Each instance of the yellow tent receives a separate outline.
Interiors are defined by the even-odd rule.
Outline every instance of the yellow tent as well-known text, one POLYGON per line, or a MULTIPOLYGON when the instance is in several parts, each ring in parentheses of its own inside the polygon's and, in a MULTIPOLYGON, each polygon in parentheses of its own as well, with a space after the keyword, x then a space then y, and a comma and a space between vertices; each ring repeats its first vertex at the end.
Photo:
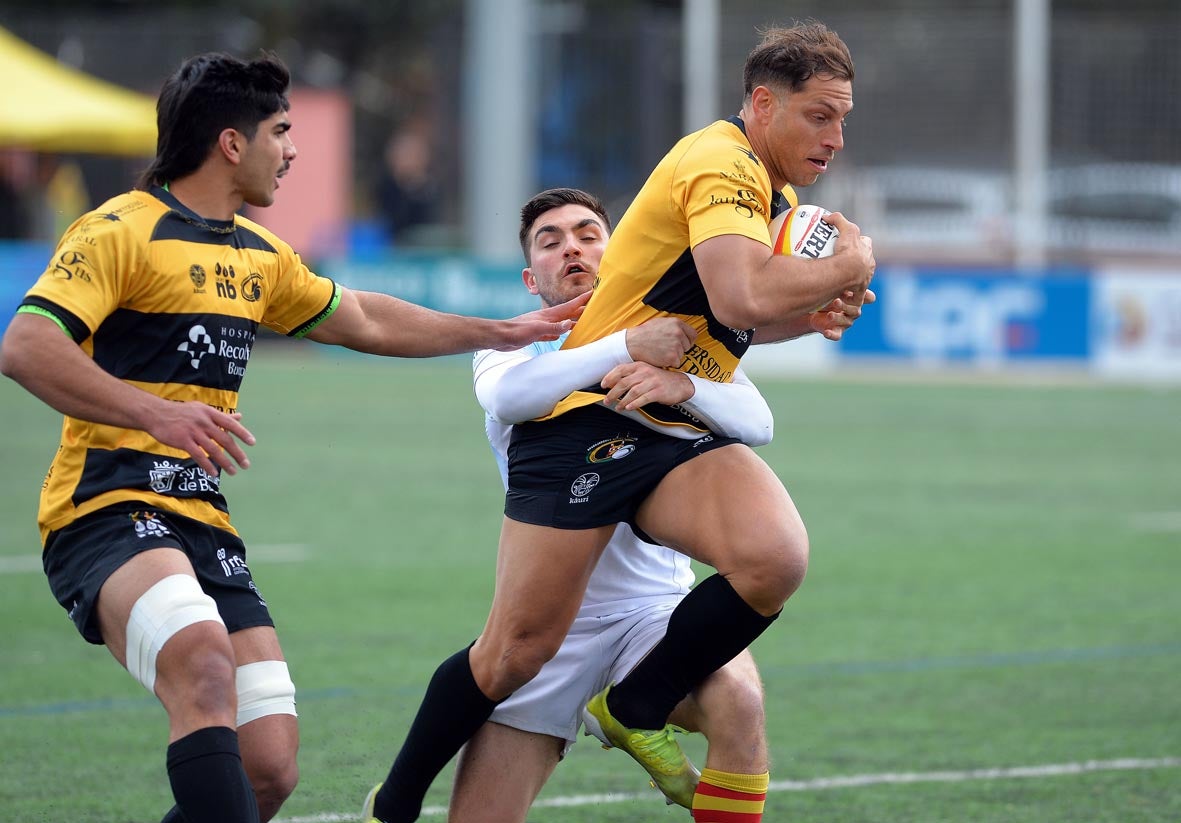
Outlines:
POLYGON ((153 98, 106 82, 65 65, 0 28, 0 76, 5 80, 0 86, 0 147, 22 148, 34 151, 149 156, 155 155, 156 139, 155 102, 153 98))

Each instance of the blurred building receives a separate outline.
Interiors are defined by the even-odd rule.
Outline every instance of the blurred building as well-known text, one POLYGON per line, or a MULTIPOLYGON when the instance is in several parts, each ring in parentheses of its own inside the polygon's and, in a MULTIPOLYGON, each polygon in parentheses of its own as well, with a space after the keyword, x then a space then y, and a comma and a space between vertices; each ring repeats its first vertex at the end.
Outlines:
MULTIPOLYGON (((1013 168, 1022 147, 1014 144, 1014 111, 1023 85, 1014 75, 1014 0, 851 0, 838 4, 816 0, 728 0, 720 5, 717 99, 705 107, 721 116, 737 110, 741 96, 741 64, 763 26, 817 16, 846 39, 856 59, 855 111, 848 123, 846 150, 806 199, 846 211, 874 235, 883 253, 903 258, 1004 259, 1012 255, 1013 168)), ((0 8, 0 25, 96 75, 151 94, 185 55, 216 48, 246 56, 269 47, 291 64, 299 85, 345 93, 352 106, 350 206, 359 225, 374 225, 380 215, 378 192, 387 138, 410 124, 431 124, 431 230, 414 233, 429 244, 465 248, 473 241, 464 223, 470 173, 464 137, 482 125, 467 122, 463 104, 472 36, 464 27, 476 0, 309 2, 293 5, 276 1, 150 3, 126 0, 95 10, 90 3, 56 0, 45 7, 0 8), (137 49, 126 49, 127 31, 136 30, 137 49)), ((1173 0, 1134 0, 1116 5, 1090 0, 1056 0, 1050 5, 1048 239, 1054 259, 1133 254, 1181 257, 1181 108, 1174 103, 1181 86, 1181 5, 1173 0)), ((680 0, 532 0, 523 38, 528 47, 527 108, 502 114, 521 123, 535 148, 528 189, 575 184, 601 193, 617 219, 655 162, 685 130, 682 10, 680 0)), ((86 188, 96 201, 126 187, 133 174, 86 158, 86 188)), ((301 166, 319 162, 305 152, 301 166)))

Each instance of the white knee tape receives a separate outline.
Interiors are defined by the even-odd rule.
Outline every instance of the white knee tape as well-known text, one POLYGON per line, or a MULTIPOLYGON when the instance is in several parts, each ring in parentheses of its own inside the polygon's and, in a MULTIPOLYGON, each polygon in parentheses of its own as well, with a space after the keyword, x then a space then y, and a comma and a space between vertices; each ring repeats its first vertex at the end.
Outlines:
POLYGON ((203 592, 195 578, 184 574, 175 574, 158 581, 138 599, 131 610, 126 633, 126 669, 153 694, 156 675, 156 659, 166 642, 180 630, 200 622, 213 621, 224 625, 214 601, 203 592))
POLYGON ((284 714, 297 716, 295 705, 295 686, 290 677, 287 664, 283 661, 269 660, 242 665, 237 668, 236 677, 238 700, 237 727, 267 715, 284 714))

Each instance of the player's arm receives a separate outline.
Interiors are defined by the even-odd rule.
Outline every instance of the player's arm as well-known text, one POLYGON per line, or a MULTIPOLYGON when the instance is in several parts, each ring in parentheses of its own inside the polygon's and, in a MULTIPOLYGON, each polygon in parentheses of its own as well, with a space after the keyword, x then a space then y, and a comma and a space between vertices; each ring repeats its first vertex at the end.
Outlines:
POLYGON ((599 383, 607 372, 620 365, 640 361, 660 367, 677 365, 696 338, 696 331, 678 318, 659 317, 633 328, 619 331, 580 347, 552 351, 533 356, 528 352, 514 352, 509 355, 497 356, 490 352, 479 352, 475 359, 475 390, 481 406, 498 421, 509 425, 549 414, 557 403, 572 392, 599 383))
POLYGON ((248 444, 254 444, 254 437, 239 421, 240 415, 224 413, 203 403, 170 401, 144 391, 109 374, 100 367, 49 316, 19 311, 12 320, 0 345, 0 371, 57 411, 74 418, 117 427, 143 430, 163 444, 187 451, 208 474, 217 474, 215 464, 230 474, 236 473, 236 465, 248 468, 249 462, 235 437, 248 444))
POLYGON ((566 303, 527 313, 508 320, 478 318, 439 312, 380 293, 342 289, 339 307, 308 334, 307 338, 321 343, 338 345, 372 354, 403 357, 426 357, 487 349, 510 350, 541 340, 553 340, 570 329, 589 298, 589 292, 566 303))
POLYGON ((735 371, 731 383, 721 383, 687 374, 694 387, 694 394, 680 404, 715 433, 724 436, 735 437, 752 447, 764 445, 772 440, 774 432, 774 417, 765 399, 739 366, 735 371))
POLYGON ((764 399, 740 368, 735 371, 733 383, 718 383, 686 374, 680 371, 656 368, 646 363, 630 363, 615 367, 603 379, 601 385, 608 390, 603 403, 619 412, 633 411, 651 403, 681 406, 703 422, 714 433, 738 438, 752 447, 770 442, 773 433, 773 416, 764 399))
POLYGON ((863 305, 874 303, 877 297, 871 289, 867 289, 858 301, 856 294, 848 291, 825 306, 802 317, 756 329, 753 340, 755 344, 775 343, 794 339, 812 333, 820 333, 827 339, 835 341, 841 339, 845 330, 851 327, 861 315, 863 305))
POLYGON ((498 422, 509 424, 524 422, 550 413, 558 402, 571 393, 596 383, 617 364, 631 362, 626 343, 626 331, 620 331, 584 346, 534 355, 526 350, 507 353, 492 351, 478 351, 474 361, 474 389, 481 406, 498 422))
MULTIPOLYGON (((720 322, 733 328, 766 328, 799 321, 820 306, 826 306, 846 292, 862 295, 868 287, 876 265, 868 238, 862 238, 858 227, 837 212, 828 217, 840 232, 833 256, 818 259, 772 254, 768 245, 740 234, 722 234, 704 240, 692 248, 693 259, 708 297, 711 310, 720 322)), ((791 327, 802 334, 804 326, 791 327)))

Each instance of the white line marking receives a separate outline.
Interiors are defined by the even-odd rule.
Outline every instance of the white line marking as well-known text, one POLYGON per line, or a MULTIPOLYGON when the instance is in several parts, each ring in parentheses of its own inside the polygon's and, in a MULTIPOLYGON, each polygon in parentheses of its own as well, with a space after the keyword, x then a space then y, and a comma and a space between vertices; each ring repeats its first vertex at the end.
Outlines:
MULTIPOLYGON (((307 545, 301 544, 259 544, 247 546, 247 553, 250 563, 261 562, 268 564, 275 563, 291 563, 302 562, 309 554, 307 545)), ((39 572, 43 570, 41 555, 0 555, 0 574, 17 574, 39 572)))
POLYGON ((1181 532, 1181 511, 1168 511, 1164 512, 1143 512, 1133 514, 1130 519, 1132 528, 1137 531, 1153 533, 1164 533, 1181 532))
MULTIPOLYGON (((775 781, 770 784, 768 792, 799 792, 893 784, 901 784, 1051 777, 1105 771, 1143 770, 1181 767, 1181 757, 1127 758, 1106 761, 1090 760, 1083 762, 951 771, 889 773, 854 775, 798 781, 775 781)), ((563 796, 542 799, 535 802, 533 808, 569 807, 659 799, 659 795, 652 791, 645 793, 615 793, 563 796)), ((359 820, 358 814, 323 813, 314 815, 276 819, 275 823, 352 823, 359 820)), ((423 808, 422 816, 443 816, 447 807, 432 806, 423 808)))
POLYGON ((13 574, 39 572, 43 570, 42 559, 40 555, 19 555, 15 556, 0 556, 0 574, 13 574))

